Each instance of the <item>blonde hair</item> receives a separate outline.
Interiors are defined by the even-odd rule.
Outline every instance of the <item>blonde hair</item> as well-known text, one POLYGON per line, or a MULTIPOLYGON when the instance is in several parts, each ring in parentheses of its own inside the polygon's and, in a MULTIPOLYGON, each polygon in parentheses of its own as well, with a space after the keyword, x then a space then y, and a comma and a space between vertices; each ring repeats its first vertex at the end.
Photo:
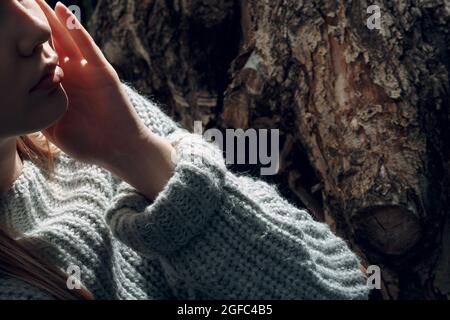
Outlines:
POLYGON ((45 169, 49 173, 53 172, 54 162, 54 157, 60 150, 48 140, 41 132, 38 132, 27 135, 18 137, 17 140, 17 148, 19 153, 22 158, 26 158, 32 161, 37 165, 45 169))
MULTIPOLYGON (((10 234, 0 228, 0 273, 23 281, 41 289, 57 299, 69 300, 80 299, 94 299, 93 295, 86 289, 76 290, 68 290, 66 283, 69 276, 34 252, 33 246, 25 240, 17 240, 10 234)), ((47 140, 41 132, 17 137, 17 148, 22 159, 27 158, 46 170, 50 174, 54 168, 54 156, 60 151, 51 142, 47 140)))

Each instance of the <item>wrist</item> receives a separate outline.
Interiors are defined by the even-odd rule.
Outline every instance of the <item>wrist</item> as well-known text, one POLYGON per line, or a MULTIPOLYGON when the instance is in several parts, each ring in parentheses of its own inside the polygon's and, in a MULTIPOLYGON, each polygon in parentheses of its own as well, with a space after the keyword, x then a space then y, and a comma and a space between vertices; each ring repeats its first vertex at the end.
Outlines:
POLYGON ((119 177, 135 188, 141 193, 149 198, 154 199, 165 186, 173 174, 175 165, 172 160, 172 155, 174 148, 168 140, 155 134, 150 129, 145 128, 138 138, 130 139, 130 143, 125 147, 117 151, 104 167, 115 175, 119 177))

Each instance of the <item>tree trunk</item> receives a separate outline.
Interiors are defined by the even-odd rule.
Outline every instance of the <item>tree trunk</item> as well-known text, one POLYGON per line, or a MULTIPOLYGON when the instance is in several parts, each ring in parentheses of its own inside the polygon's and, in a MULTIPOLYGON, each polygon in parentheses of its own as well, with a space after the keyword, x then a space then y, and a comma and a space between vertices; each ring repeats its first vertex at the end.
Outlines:
POLYGON ((186 127, 192 129, 195 120, 202 120, 205 128, 280 129, 281 165, 279 175, 272 180, 290 188, 280 190, 298 205, 306 206, 316 218, 329 223, 335 232, 346 239, 367 265, 377 264, 382 270, 382 289, 373 293, 375 299, 450 298, 450 267, 449 170, 450 166, 449 103, 449 34, 450 4, 444 0, 423 1, 397 0, 371 2, 363 0, 330 1, 274 0, 174 0, 100 0, 90 23, 91 33, 122 77, 163 104, 172 115, 186 127), (369 29, 367 7, 375 3, 381 7, 381 29, 369 29))

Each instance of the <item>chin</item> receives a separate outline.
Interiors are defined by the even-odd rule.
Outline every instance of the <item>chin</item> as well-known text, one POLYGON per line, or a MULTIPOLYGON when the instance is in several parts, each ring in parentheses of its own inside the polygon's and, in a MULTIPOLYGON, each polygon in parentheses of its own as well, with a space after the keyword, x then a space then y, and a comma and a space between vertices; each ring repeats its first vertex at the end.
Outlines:
POLYGON ((68 98, 66 93, 61 84, 57 88, 50 92, 41 93, 32 98, 29 108, 30 122, 32 122, 32 127, 34 127, 30 130, 34 132, 42 130, 51 126, 65 114, 68 108, 68 98))

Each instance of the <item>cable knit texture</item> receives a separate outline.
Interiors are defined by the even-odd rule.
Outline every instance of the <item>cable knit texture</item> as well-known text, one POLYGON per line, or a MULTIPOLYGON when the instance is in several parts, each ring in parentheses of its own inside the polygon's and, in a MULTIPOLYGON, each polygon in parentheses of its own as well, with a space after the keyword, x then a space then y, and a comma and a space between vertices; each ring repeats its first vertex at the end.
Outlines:
MULTIPOLYGON (((35 245, 38 252, 64 270, 73 265, 80 267, 82 283, 99 299, 366 299, 368 294, 365 279, 358 266, 358 260, 343 240, 333 235, 327 225, 314 221, 305 210, 300 210, 281 197, 275 187, 255 178, 235 174, 227 170, 221 150, 198 135, 189 133, 172 120, 157 106, 125 84, 123 85, 142 120, 156 133, 170 140, 176 150, 174 175, 153 202, 132 187, 101 168, 80 163, 62 153, 57 156, 54 175, 49 177, 30 161, 25 160, 23 172, 10 190, 0 196, 0 227, 20 233, 35 245)), ((48 294, 21 281, 0 275, 0 299, 51 299, 48 294)))

